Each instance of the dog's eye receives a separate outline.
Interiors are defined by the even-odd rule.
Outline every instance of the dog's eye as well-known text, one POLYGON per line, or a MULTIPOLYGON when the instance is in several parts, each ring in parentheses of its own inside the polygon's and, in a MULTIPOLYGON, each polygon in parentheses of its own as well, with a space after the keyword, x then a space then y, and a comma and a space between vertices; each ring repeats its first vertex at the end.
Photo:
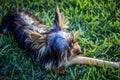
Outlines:
POLYGON ((72 48, 74 48, 74 46, 75 42, 74 44, 73 42, 68 45, 72 48))
POLYGON ((72 47, 73 44, 71 43, 69 43, 69 47, 72 47))

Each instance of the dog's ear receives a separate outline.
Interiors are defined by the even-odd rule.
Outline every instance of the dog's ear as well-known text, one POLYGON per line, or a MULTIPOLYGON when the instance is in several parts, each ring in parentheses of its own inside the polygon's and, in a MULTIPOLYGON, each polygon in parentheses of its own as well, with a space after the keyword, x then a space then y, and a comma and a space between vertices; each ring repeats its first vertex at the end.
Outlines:
POLYGON ((63 17, 62 17, 58 7, 58 5, 55 10, 55 18, 53 24, 53 29, 57 29, 61 30, 64 25, 64 21, 63 17))

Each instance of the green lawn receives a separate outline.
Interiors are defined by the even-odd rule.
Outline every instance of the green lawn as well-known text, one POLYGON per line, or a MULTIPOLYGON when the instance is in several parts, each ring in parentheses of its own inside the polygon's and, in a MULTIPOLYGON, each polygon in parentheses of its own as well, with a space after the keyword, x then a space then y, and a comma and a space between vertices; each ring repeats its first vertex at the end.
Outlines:
MULTIPOLYGON (((22 9, 27 10, 31 12, 36 16, 38 17, 40 21, 44 22, 47 26, 52 26, 52 24, 54 17, 54 10, 56 5, 60 5, 59 6, 61 12, 64 16, 67 23, 69 20, 69 27, 75 31, 80 30, 79 34, 80 34, 78 41, 82 49, 83 53, 82 55, 96 58, 111 61, 116 61, 120 62, 120 0, 55 0, 57 1, 51 0, 4 0, 0 0, 0 23, 2 19, 2 18, 8 11, 11 4, 12 4, 14 9, 22 9)), ((18 45, 14 42, 14 38, 10 35, 6 35, 0 34, 0 80, 52 80, 120 80, 120 66, 119 69, 115 69, 111 67, 107 67, 105 66, 102 68, 94 66, 88 65, 75 65, 70 67, 66 69, 66 73, 61 76, 55 76, 51 70, 47 71, 39 68, 39 66, 34 64, 30 61, 30 58, 25 55, 25 52, 20 49, 18 45)))

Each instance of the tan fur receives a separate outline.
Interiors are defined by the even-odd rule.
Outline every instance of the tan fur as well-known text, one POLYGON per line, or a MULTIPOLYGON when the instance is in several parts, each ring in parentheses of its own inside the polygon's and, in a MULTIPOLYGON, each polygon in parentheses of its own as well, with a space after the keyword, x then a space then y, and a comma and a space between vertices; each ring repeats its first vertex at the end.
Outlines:
POLYGON ((28 35, 30 38, 30 40, 29 39, 26 41, 30 41, 30 42, 33 49, 39 48, 42 47, 40 48, 44 47, 45 44, 46 46, 46 40, 47 42, 46 36, 33 31, 27 31, 29 30, 25 31, 30 35, 28 35), (41 44, 41 45, 40 46, 40 44, 41 44))
POLYGON ((57 5, 55 12, 55 13, 58 17, 58 26, 61 30, 64 25, 64 21, 63 17, 62 17, 58 7, 57 5))
POLYGON ((45 36, 36 32, 34 32, 30 31, 29 34, 30 38, 33 40, 40 41, 37 39, 41 39, 39 40, 44 39, 45 39, 45 36))

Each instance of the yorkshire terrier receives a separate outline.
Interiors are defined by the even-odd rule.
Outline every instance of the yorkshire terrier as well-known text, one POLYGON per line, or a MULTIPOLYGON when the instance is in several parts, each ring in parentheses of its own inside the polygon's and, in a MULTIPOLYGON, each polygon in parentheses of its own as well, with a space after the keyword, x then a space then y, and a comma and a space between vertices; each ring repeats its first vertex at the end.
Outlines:
POLYGON ((76 38, 74 34, 70 31, 65 30, 65 29, 67 25, 64 24, 64 22, 63 18, 60 13, 58 7, 57 7, 55 11, 55 17, 52 28, 50 29, 45 25, 41 23, 40 22, 37 18, 30 13, 26 11, 20 10, 16 11, 12 11, 8 13, 8 15, 3 18, 2 25, 1 24, 2 28, 4 34, 8 33, 8 31, 11 31, 13 35, 14 36, 16 41, 19 45, 22 48, 26 50, 27 54, 31 57, 32 61, 33 61, 37 62, 40 66, 48 69, 49 68, 53 69, 56 72, 54 73, 58 73, 62 71, 56 71, 60 69, 59 68, 63 70, 66 63, 72 56, 78 55, 81 53, 81 49, 76 40, 76 38))
MULTIPOLYGON (((42 67, 47 69, 51 69, 57 74, 63 74, 65 70, 65 66, 67 66, 73 64, 81 63, 82 64, 87 64, 90 62, 93 64, 97 64, 102 67, 105 62, 108 65, 114 65, 111 63, 112 64, 108 64, 104 61, 100 61, 103 63, 98 62, 94 62, 97 60, 91 60, 90 58, 86 59, 86 58, 84 59, 83 57, 78 59, 77 56, 81 53, 81 49, 76 39, 77 39, 76 35, 66 27, 68 25, 65 25, 63 17, 62 17, 58 8, 58 6, 55 10, 55 16, 52 28, 51 29, 47 27, 47 26, 43 24, 34 16, 30 13, 26 11, 22 10, 12 11, 8 12, 8 13, 3 19, 1 24, 2 32, 6 34, 8 31, 12 32, 13 35, 16 41, 19 45, 20 47, 26 51, 27 55, 29 55, 33 61, 40 65, 42 67), (68 62, 71 60, 72 60, 70 63, 68 62), (73 57, 76 57, 76 58, 73 59, 73 57)), ((118 68, 118 63, 117 66, 118 68)))

